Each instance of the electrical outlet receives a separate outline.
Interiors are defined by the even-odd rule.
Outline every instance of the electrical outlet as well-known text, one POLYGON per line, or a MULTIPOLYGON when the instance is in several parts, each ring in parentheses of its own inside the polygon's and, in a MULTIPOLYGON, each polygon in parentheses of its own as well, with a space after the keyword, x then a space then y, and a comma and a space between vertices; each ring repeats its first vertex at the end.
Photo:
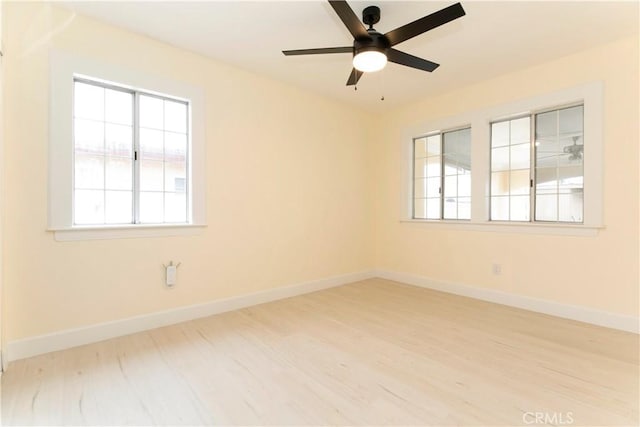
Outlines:
POLYGON ((492 266, 492 271, 494 275, 500 275, 502 271, 502 269, 501 264, 493 263, 492 266))

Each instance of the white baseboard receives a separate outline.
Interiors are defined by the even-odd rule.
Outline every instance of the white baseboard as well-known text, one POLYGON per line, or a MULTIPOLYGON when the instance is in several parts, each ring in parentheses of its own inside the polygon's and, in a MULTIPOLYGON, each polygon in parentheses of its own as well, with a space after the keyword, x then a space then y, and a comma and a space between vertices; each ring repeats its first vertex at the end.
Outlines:
POLYGON ((375 270, 374 275, 381 278, 444 292, 514 307, 596 325, 639 334, 640 332, 640 318, 632 316, 624 315, 602 311, 586 307, 566 304, 520 295, 455 283, 436 280, 421 276, 410 274, 384 270, 375 270))
POLYGON ((217 300, 205 303, 103 323, 14 341, 7 343, 6 353, 8 360, 12 361, 87 344, 178 323, 268 302, 313 292, 374 277, 370 271, 363 271, 306 282, 294 285, 267 290, 255 293, 217 300))

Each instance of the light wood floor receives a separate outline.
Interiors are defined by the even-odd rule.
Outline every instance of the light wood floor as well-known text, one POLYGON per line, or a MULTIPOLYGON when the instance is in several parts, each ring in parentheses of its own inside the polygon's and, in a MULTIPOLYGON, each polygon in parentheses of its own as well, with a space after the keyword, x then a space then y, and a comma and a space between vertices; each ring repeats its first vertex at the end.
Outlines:
POLYGON ((373 279, 332 289, 12 363, 2 378, 2 425, 448 425, 531 425, 536 413, 545 413, 548 424, 599 425, 638 425, 638 335, 631 334, 381 280, 373 279))

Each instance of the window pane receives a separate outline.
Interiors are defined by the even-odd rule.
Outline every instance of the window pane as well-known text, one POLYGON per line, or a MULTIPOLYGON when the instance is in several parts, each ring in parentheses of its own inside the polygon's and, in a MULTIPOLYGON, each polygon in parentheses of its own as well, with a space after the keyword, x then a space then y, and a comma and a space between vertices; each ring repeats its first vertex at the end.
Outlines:
POLYGON ((583 174, 582 165, 579 165, 575 167, 564 167, 558 168, 559 179, 558 186, 558 190, 578 189, 582 189, 584 182, 583 174))
POLYGON ((139 113, 140 127, 149 128, 162 130, 164 122, 163 100, 158 98, 144 95, 140 95, 139 100, 139 113))
POLYGON ((511 133, 510 138, 510 144, 512 145, 524 143, 530 143, 530 119, 528 116, 522 118, 510 121, 510 129, 511 133))
POLYGON ((429 136, 427 139, 427 155, 430 156, 436 156, 440 155, 441 151, 441 147, 440 136, 439 134, 437 135, 429 136))
POLYGON ((439 197, 440 193, 441 179, 440 177, 437 177, 433 178, 428 178, 427 181, 427 197, 439 197))
POLYGON ((103 121, 104 119, 104 105, 105 101, 104 92, 104 88, 94 85, 79 82, 75 82, 74 87, 74 116, 77 118, 82 118, 103 121))
POLYGON ((75 119, 74 124, 74 140, 75 150, 94 154, 102 154, 104 150, 105 139, 104 124, 101 122, 92 121, 80 119, 75 119))
POLYGON ((471 218, 471 201, 470 197, 462 197, 458 198, 458 219, 467 219, 467 220, 471 218))
POLYGON ((446 219, 457 219, 457 198, 451 197, 449 198, 445 197, 444 202, 444 209, 443 218, 446 219))
POLYGON ((491 171, 500 171, 509 170, 509 155, 510 150, 509 147, 501 147, 503 148, 492 149, 491 154, 491 171))
POLYGON ((421 138, 419 139, 415 139, 414 142, 414 158, 422 158, 426 157, 426 138, 421 138))
POLYGON ((491 197, 491 220, 509 220, 509 196, 500 196, 498 197, 491 197))
POLYGON ((104 189, 104 157, 102 156, 89 155, 81 153, 75 153, 75 160, 74 187, 81 189, 104 189))
POLYGON ((111 190, 133 190, 133 164, 132 159, 128 158, 112 157, 107 157, 106 162, 106 189, 111 190))
POLYGON ((132 191, 106 191, 105 223, 110 224, 122 224, 131 223, 133 214, 132 209, 132 191))
POLYGON ((427 176, 432 177, 440 176, 441 174, 441 161, 439 156, 435 157, 431 157, 427 158, 427 176))
POLYGON ((104 224, 104 191, 100 190, 75 190, 74 195, 74 223, 79 225, 98 224, 104 224))
POLYGON ((105 94, 106 101, 105 104, 105 121, 107 122, 121 124, 131 126, 133 122, 133 94, 121 91, 106 89, 105 94))
POLYGON ((560 136, 567 136, 582 135, 583 131, 583 105, 559 110, 559 132, 560 136))
POLYGON ((501 196, 509 194, 509 189, 510 185, 509 181, 510 173, 511 172, 506 171, 502 172, 496 172, 492 173, 491 178, 491 196, 501 196))
POLYGON ((529 170, 519 170, 515 171, 510 171, 510 195, 526 195, 530 194, 530 185, 529 170))
POLYGON ((445 155, 444 170, 444 174, 447 175, 456 175, 458 172, 458 168, 455 157, 454 155, 445 155))
POLYGON ((568 222, 583 222, 583 192, 571 192, 573 193, 559 195, 558 214, 559 221, 568 222))
POLYGON ((164 190, 168 192, 185 192, 184 184, 186 181, 186 163, 182 162, 165 162, 165 181, 164 190))
POLYGON ((453 197, 457 197, 457 177, 458 176, 454 175, 453 176, 449 176, 445 177, 444 186, 444 197, 446 198, 453 197))
POLYGON ((160 192, 148 192, 142 191, 140 194, 140 223, 162 223, 164 219, 164 193, 160 192))
POLYGON ((140 163, 140 189, 143 191, 164 191, 164 162, 155 160, 143 160, 140 163))
POLYGON ((510 220, 515 221, 529 221, 530 213, 530 200, 529 196, 512 196, 510 202, 510 220))
POLYGON ((511 170, 522 169, 530 169, 530 144, 525 144, 511 145, 511 170))
POLYGON ((171 132, 164 132, 164 153, 166 161, 186 161, 187 142, 187 138, 186 134, 179 134, 171 132))
POLYGON ((471 176, 468 174, 464 175, 459 175, 458 178, 458 196, 463 197, 470 197, 471 195, 471 176))
POLYGON ((414 216, 412 217, 419 219, 426 219, 426 199, 414 199, 414 216))
POLYGON ((537 195, 536 200, 536 220, 543 221, 557 221, 558 217, 558 207, 557 202, 558 198, 557 194, 544 194, 542 195, 537 195))
POLYGON ((547 141, 556 139, 557 131, 557 111, 552 111, 544 113, 537 114, 535 119, 536 127, 536 141, 541 140, 547 141))
POLYGON ((182 223, 186 222, 187 211, 186 198, 186 193, 165 193, 164 220, 165 222, 169 222, 182 223))
POLYGON ((187 133, 187 105, 183 103, 166 100, 164 102, 164 129, 170 131, 182 133, 187 133))
POLYGON ((164 150, 163 133, 162 131, 146 129, 140 129, 140 154, 142 159, 164 160, 164 150))
POLYGON ((509 121, 502 122, 494 123, 491 126, 491 144, 492 148, 504 146, 509 145, 509 121))
POLYGON ((427 211, 426 211, 428 220, 429 219, 440 219, 440 200, 442 200, 438 197, 439 198, 430 198, 426 199, 427 203, 427 211))
POLYGON ((415 160, 414 171, 414 177, 417 178, 426 177, 427 173, 426 163, 426 159, 422 158, 424 159, 417 159, 415 160))
POLYGON ((133 151, 133 128, 129 126, 106 124, 105 128, 106 134, 106 152, 110 155, 131 158, 133 151))

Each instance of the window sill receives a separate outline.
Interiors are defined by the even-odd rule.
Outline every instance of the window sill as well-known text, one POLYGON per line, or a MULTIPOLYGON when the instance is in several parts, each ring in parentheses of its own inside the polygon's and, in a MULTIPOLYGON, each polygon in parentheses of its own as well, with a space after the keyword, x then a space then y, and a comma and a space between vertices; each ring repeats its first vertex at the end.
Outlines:
POLYGON ((56 241, 104 240, 109 239, 138 238, 160 237, 181 236, 188 236, 200 234, 207 225, 201 224, 160 224, 138 225, 130 225, 102 226, 82 226, 63 228, 51 228, 46 231, 54 232, 54 237, 56 241))
POLYGON ((604 226, 595 226, 579 224, 552 224, 530 223, 516 223, 493 221, 480 222, 460 221, 434 220, 406 219, 402 219, 399 223, 408 223, 431 228, 440 229, 449 229, 471 231, 512 233, 523 234, 552 235, 581 236, 597 236, 599 231, 605 228, 604 226))

